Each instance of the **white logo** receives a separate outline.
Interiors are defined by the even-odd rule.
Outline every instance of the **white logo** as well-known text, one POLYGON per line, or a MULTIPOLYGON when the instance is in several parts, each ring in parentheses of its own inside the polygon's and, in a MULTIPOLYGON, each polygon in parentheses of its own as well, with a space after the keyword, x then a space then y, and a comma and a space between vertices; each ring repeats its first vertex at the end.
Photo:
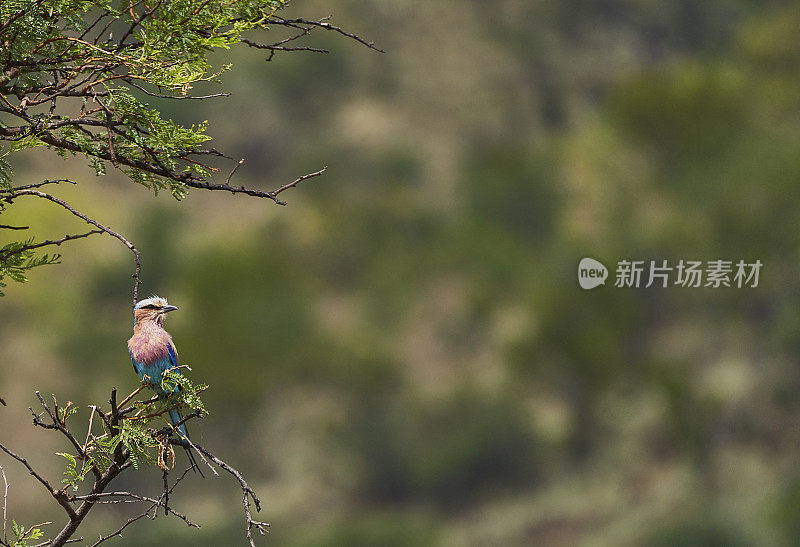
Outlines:
POLYGON ((600 285, 604 285, 608 275, 608 270, 603 264, 591 258, 583 258, 580 262, 578 268, 578 281, 582 289, 592 289, 600 285))
MULTIPOLYGON (((682 260, 677 261, 661 260, 625 260, 617 261, 613 286, 617 288, 642 288, 659 287, 706 288, 723 290, 727 288, 758 288, 763 263, 757 259, 751 262, 746 260, 718 259, 704 261, 700 260, 682 260)), ((600 262, 591 258, 582 258, 578 266, 578 283, 584 289, 589 290, 605 283, 609 275, 607 268, 600 262)))

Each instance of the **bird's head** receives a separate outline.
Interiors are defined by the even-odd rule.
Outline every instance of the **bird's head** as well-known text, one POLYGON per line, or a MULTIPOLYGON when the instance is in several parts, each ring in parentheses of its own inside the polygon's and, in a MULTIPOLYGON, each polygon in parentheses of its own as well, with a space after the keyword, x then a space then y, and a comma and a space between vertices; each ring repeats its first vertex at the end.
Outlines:
POLYGON ((137 323, 142 321, 149 320, 156 321, 159 326, 163 324, 164 318, 167 313, 179 309, 176 307, 168 304, 166 299, 156 296, 152 296, 136 303, 134 309, 134 316, 137 323))

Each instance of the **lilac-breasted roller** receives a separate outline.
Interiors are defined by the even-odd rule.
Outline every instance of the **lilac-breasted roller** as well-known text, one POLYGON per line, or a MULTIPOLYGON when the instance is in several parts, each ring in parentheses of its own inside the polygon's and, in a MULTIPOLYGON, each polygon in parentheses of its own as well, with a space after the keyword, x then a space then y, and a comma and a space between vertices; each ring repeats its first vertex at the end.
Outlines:
MULTIPOLYGON (((163 372, 173 369, 180 375, 179 362, 177 351, 170 335, 163 326, 166 314, 179 308, 168 304, 166 299, 156 296, 151 297, 140 301, 134 306, 134 319, 133 335, 128 341, 128 347, 135 372, 139 375, 144 383, 153 389, 157 396, 165 397, 171 394, 164 390, 161 384, 163 372)), ((168 414, 173 427, 183 419, 179 409, 171 409, 168 414)), ((182 439, 188 441, 188 433, 185 423, 175 428, 182 439)), ((189 459, 193 467, 202 475, 189 448, 185 447, 189 459)), ((180 386, 176 386, 172 394, 180 390, 180 386)))

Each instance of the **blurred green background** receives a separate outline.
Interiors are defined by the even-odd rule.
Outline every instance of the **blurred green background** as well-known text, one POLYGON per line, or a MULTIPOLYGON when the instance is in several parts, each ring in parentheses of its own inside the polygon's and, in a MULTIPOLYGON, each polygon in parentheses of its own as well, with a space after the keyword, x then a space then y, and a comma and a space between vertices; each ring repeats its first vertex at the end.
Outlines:
MULTIPOLYGON (((605 0, 434 0, 297 1, 288 12, 307 17, 335 14, 333 22, 377 42, 385 56, 330 34, 316 33, 312 44, 333 49, 330 55, 284 54, 265 64, 257 51, 235 50, 225 84, 232 98, 162 104, 168 114, 187 123, 209 119, 215 147, 247 160, 236 176, 244 184, 268 190, 328 164, 329 172, 285 194, 290 205, 195 190, 184 203, 152 194, 114 174, 98 179, 79 161, 62 161, 43 148, 13 158, 18 184, 66 176, 82 182, 53 192, 132 239, 143 254, 143 294, 157 293, 181 308, 167 322, 194 380, 212 384, 205 398, 212 414, 192 428, 193 437, 244 471, 263 499, 262 518, 273 525, 265 546, 800 545, 800 283, 800 215, 800 2, 605 0), (612 266, 619 260, 761 260, 764 266, 757 289, 579 289, 575 269, 585 255, 612 266)), ((2 441, 57 477, 63 445, 29 425, 35 389, 81 405, 106 401, 111 385, 127 392, 138 385, 124 345, 130 334, 130 253, 115 240, 95 239, 70 243, 61 265, 35 270, 28 285, 11 285, 0 303, 0 392, 10 406, 0 409, 2 441)), ((228 477, 192 478, 171 501, 204 525, 200 532, 163 517, 135 525, 125 536, 132 545, 243 545, 241 490, 228 477)), ((27 524, 63 516, 16 463, 0 458, 10 478, 10 516, 27 524)), ((35 226, 40 237, 58 237, 81 226, 53 204, 21 201, 2 220, 35 226)), ((86 539, 114 529, 131 514, 129 506, 98 507, 81 531, 86 539)), ((138 488, 156 496, 162 486, 160 472, 127 472, 117 489, 138 488)))

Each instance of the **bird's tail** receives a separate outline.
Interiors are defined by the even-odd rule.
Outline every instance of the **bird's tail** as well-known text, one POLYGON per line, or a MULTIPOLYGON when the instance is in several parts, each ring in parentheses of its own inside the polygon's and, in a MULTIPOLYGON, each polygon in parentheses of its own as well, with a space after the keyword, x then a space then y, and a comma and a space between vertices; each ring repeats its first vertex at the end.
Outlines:
MULTIPOLYGON (((203 474, 193 455, 189 446, 184 445, 185 451, 193 469, 204 478, 203 474)), ((189 438, 188 431, 185 423, 179 425, 176 429, 181 440, 188 444, 189 438)), ((183 418, 179 410, 173 408, 169 413, 170 420, 173 426, 179 423, 183 418)))

